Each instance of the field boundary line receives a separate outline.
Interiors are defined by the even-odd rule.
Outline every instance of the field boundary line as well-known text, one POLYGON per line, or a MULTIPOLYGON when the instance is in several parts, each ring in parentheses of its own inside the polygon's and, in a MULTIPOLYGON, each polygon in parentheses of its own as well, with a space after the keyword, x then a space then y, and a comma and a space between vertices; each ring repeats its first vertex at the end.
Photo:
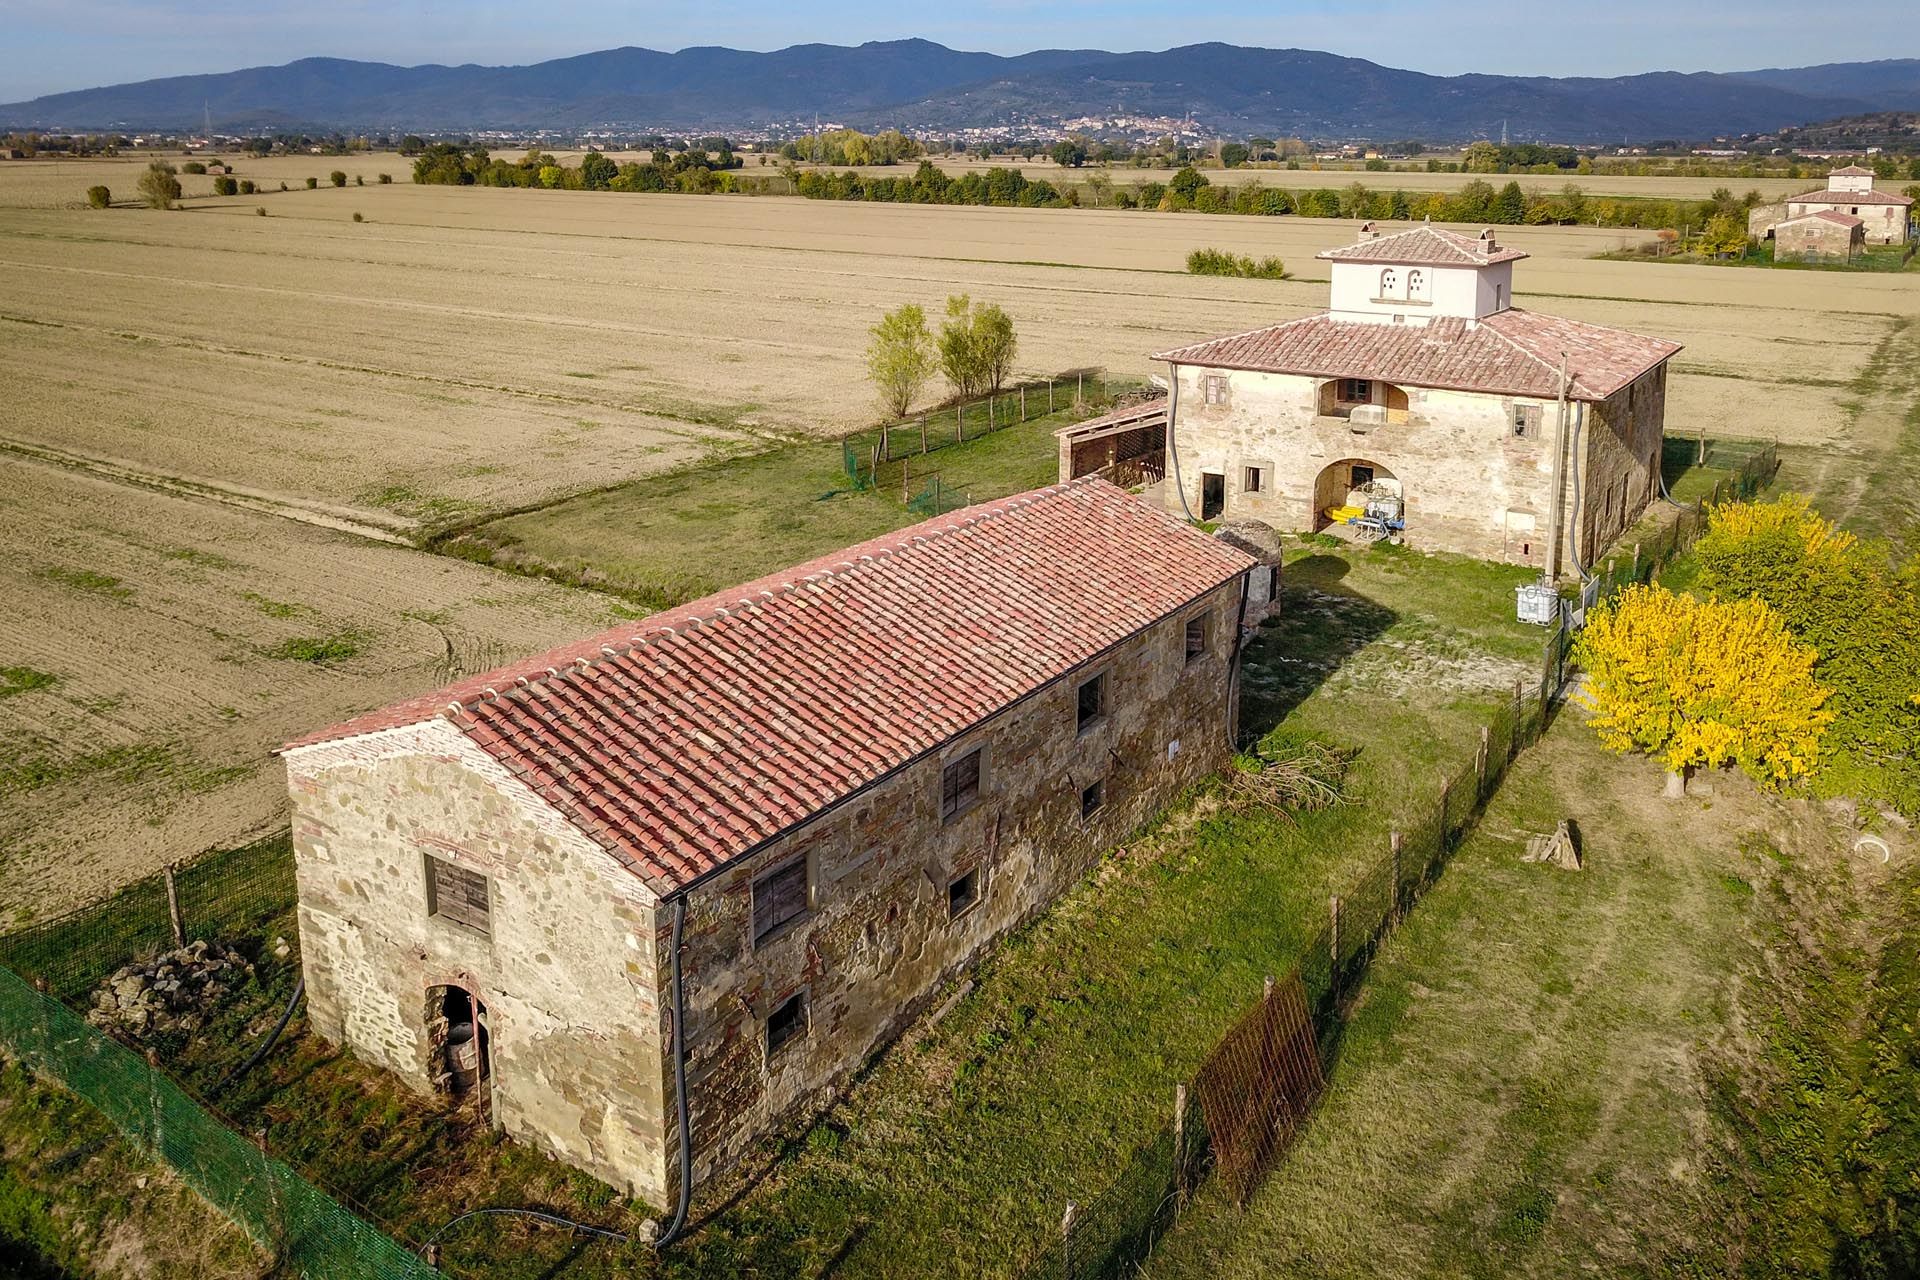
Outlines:
POLYGON ((254 490, 145 470, 128 464, 0 436, 0 451, 28 462, 81 474, 110 483, 154 491, 172 496, 211 502, 260 515, 272 516, 397 546, 415 548, 413 536, 422 526, 411 519, 330 506, 254 490))

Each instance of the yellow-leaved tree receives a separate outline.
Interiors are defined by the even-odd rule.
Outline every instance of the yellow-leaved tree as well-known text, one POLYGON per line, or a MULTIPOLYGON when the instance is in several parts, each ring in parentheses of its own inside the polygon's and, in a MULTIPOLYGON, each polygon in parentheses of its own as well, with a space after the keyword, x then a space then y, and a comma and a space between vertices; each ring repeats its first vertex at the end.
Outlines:
POLYGON ((1810 773, 1818 761, 1822 736, 1834 715, 1824 706, 1830 693, 1812 677, 1816 651, 1796 641, 1778 615, 1760 599, 1702 600, 1655 586, 1633 586, 1591 613, 1574 652, 1588 679, 1578 696, 1606 748, 1623 753, 1639 749, 1661 761, 1669 771, 1668 795, 1680 794, 1690 769, 1734 763, 1763 785, 1776 789, 1810 773))

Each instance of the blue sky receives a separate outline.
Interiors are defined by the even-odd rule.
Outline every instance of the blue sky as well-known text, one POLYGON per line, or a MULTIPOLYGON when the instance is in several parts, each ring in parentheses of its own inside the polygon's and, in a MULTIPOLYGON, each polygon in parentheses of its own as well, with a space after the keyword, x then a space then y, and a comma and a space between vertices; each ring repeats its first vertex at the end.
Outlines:
POLYGON ((1433 73, 1612 75, 1648 70, 1728 70, 1917 55, 1920 48, 1892 48, 1872 34, 1910 31, 1910 0, 1855 0, 1842 22, 1810 21, 1806 0, 1709 0, 1691 5, 1651 0, 1259 0, 1069 0, 1044 4, 1015 0, 952 0, 941 6, 843 0, 717 0, 669 5, 646 0, 554 0, 538 5, 487 0, 160 0, 0 0, 0 101, 157 76, 228 70, 320 54, 401 63, 522 63, 627 44, 666 49, 711 44, 762 50, 808 41, 844 43, 919 35, 955 47, 1009 53, 1044 47, 1160 48, 1208 40, 1324 50, 1433 73))

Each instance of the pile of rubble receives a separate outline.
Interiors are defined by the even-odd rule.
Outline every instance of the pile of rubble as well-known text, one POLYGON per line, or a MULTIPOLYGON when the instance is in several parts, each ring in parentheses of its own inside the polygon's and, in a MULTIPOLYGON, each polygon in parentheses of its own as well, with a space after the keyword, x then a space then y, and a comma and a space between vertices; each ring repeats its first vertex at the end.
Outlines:
POLYGON ((196 1030, 203 1026, 223 995, 252 977, 254 967, 241 953, 216 943, 196 941, 185 947, 120 968, 96 991, 87 1019, 96 1026, 144 1035, 172 1030, 196 1030))

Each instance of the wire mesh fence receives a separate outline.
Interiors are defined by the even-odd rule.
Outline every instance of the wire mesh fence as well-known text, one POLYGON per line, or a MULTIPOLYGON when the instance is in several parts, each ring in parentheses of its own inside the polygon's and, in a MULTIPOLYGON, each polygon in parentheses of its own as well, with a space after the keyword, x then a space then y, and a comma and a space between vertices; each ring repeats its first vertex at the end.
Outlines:
POLYGON ((103 1114, 139 1150, 168 1169, 270 1254, 282 1273, 314 1280, 412 1280, 441 1274, 247 1137, 148 1057, 127 1047, 84 1019, 81 1010, 96 987, 122 966, 162 954, 189 939, 229 939, 258 933, 295 906, 292 853, 285 833, 242 848, 216 852, 130 884, 107 898, 0 938, 0 1044, 34 1070, 52 1077, 103 1114))

